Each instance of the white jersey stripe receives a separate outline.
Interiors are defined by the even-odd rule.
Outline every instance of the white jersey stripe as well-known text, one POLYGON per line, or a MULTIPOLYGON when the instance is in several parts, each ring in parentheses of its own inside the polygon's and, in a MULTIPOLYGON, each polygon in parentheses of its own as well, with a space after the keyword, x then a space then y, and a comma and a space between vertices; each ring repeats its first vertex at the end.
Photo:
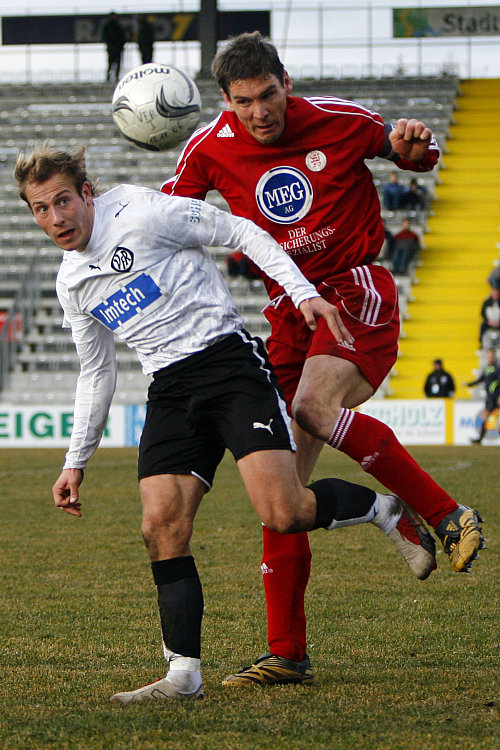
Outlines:
POLYGON ((384 127, 384 123, 379 118, 376 113, 362 107, 355 103, 344 100, 337 100, 329 98, 323 98, 315 99, 308 98, 307 101, 315 108, 330 114, 347 116, 362 117, 369 119, 379 126, 384 127), (332 105, 336 107, 335 109, 330 108, 332 105), (350 112, 348 108, 355 110, 350 112))
POLYGON ((372 115, 378 114, 376 112, 365 107, 357 101, 346 100, 341 98, 325 96, 322 97, 318 96, 313 97, 306 97, 306 100, 315 106, 326 105, 334 105, 340 108, 343 106, 356 109, 372 115))

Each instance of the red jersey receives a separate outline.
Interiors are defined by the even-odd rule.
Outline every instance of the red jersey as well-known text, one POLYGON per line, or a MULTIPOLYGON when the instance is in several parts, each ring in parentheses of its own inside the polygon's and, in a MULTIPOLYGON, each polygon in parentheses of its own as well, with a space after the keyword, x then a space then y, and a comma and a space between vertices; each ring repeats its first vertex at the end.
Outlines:
MULTIPOLYGON (((385 239, 380 212, 380 204, 371 173, 364 161, 390 151, 385 124, 379 115, 353 102, 330 97, 288 98, 285 131, 274 143, 261 144, 249 134, 232 111, 224 111, 211 123, 195 132, 181 154, 175 176, 162 185, 163 192, 205 199, 208 190, 216 189, 226 199, 233 213, 250 219, 269 232, 295 261, 307 278, 316 284, 325 278, 375 260, 385 239)), ((394 162, 400 167, 417 171, 429 171, 440 156, 434 140, 425 160, 418 163, 401 160, 394 162)), ((265 282, 271 299, 282 293, 281 287, 266 277, 265 282)))

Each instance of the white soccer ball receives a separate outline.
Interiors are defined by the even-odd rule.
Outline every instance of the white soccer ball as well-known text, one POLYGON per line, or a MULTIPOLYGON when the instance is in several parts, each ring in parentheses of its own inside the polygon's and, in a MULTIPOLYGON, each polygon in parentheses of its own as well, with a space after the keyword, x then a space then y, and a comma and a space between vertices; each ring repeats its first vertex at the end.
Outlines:
POLYGON ((173 147, 189 137, 199 123, 201 112, 201 98, 196 84, 185 72, 171 65, 151 62, 137 67, 128 72, 117 84, 112 99, 112 113, 113 119, 121 134, 129 141, 140 148, 155 151, 162 151, 173 147))

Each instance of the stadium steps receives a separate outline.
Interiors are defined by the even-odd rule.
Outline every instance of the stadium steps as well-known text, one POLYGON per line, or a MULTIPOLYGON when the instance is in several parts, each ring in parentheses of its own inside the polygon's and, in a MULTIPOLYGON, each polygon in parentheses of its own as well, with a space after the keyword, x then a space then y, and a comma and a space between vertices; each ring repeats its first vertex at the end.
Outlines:
POLYGON ((409 319, 405 321, 405 338, 400 341, 400 353, 391 382, 391 397, 396 398, 422 398, 424 380, 432 368, 432 360, 437 357, 443 358, 445 368, 455 377, 458 398, 469 398, 470 392, 460 384, 471 379, 478 369, 480 306, 490 291, 486 279, 498 257, 500 177, 500 135, 498 128, 500 113, 500 79, 483 79, 463 82, 448 140, 433 204, 434 214, 429 220, 425 243, 412 292, 413 301, 408 304, 409 319))
MULTIPOLYGON (((119 182, 134 182, 157 188, 165 178, 174 172, 179 149, 156 154, 140 151, 129 144, 119 135, 112 122, 110 105, 113 84, 75 84, 11 85, 0 85, 0 120, 3 142, 0 158, 0 258, 5 272, 0 275, 0 309, 7 310, 18 286, 16 264, 21 274, 33 254, 41 257, 42 296, 32 329, 19 350, 18 367, 11 381, 9 393, 0 394, 0 400, 15 402, 38 401, 45 390, 54 401, 71 401, 78 364, 69 331, 61 331, 61 315, 52 284, 60 261, 60 251, 40 232, 19 196, 11 176, 17 152, 47 138, 64 147, 85 144, 89 174, 99 176, 98 187, 103 190, 119 182), (54 375, 53 388, 49 388, 50 378, 44 379, 46 373, 54 375), (61 374, 60 382, 54 377, 61 374)), ((405 78, 403 87, 394 84, 394 79, 297 81, 294 86, 297 95, 327 94, 359 100, 367 107, 379 111, 386 120, 405 113, 402 108, 431 123, 435 132, 447 134, 457 87, 456 78, 405 78)), ((265 338, 270 328, 260 311, 267 301, 266 294, 245 282, 230 288, 250 330, 265 338)), ((134 390, 139 374, 134 353, 118 342, 119 378, 127 378, 119 387, 125 400, 142 402, 143 395, 134 397, 134 390)), ((199 81, 203 105, 201 124, 208 123, 223 107, 222 97, 213 81, 199 81)), ((370 165, 376 185, 382 187, 393 164, 384 160, 374 160, 370 165)), ((430 194, 435 192, 436 172, 421 176, 430 194)), ((213 257, 221 271, 225 272, 225 253, 214 248, 213 257)), ((223 209, 228 205, 214 192, 207 199, 223 209)), ((410 293, 410 279, 400 279, 406 300, 410 293)), ((399 217, 387 217, 389 225, 400 223, 399 217)))

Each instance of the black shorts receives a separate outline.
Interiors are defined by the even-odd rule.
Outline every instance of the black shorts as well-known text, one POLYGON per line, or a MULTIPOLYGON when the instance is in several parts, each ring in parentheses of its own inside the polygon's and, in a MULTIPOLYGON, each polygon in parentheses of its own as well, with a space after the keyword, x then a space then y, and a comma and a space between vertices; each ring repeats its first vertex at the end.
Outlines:
POLYGON ((494 412, 498 407, 498 403, 500 395, 500 389, 498 388, 491 392, 487 391, 485 402, 485 409, 490 412, 494 412))
POLYGON ((230 335, 208 348, 156 372, 149 388, 145 425, 139 445, 138 478, 162 474, 191 474, 197 476, 210 488, 217 468, 227 447, 237 460, 255 451, 278 449, 295 450, 290 420, 287 414, 284 400, 270 365, 263 342, 243 331, 230 335))

